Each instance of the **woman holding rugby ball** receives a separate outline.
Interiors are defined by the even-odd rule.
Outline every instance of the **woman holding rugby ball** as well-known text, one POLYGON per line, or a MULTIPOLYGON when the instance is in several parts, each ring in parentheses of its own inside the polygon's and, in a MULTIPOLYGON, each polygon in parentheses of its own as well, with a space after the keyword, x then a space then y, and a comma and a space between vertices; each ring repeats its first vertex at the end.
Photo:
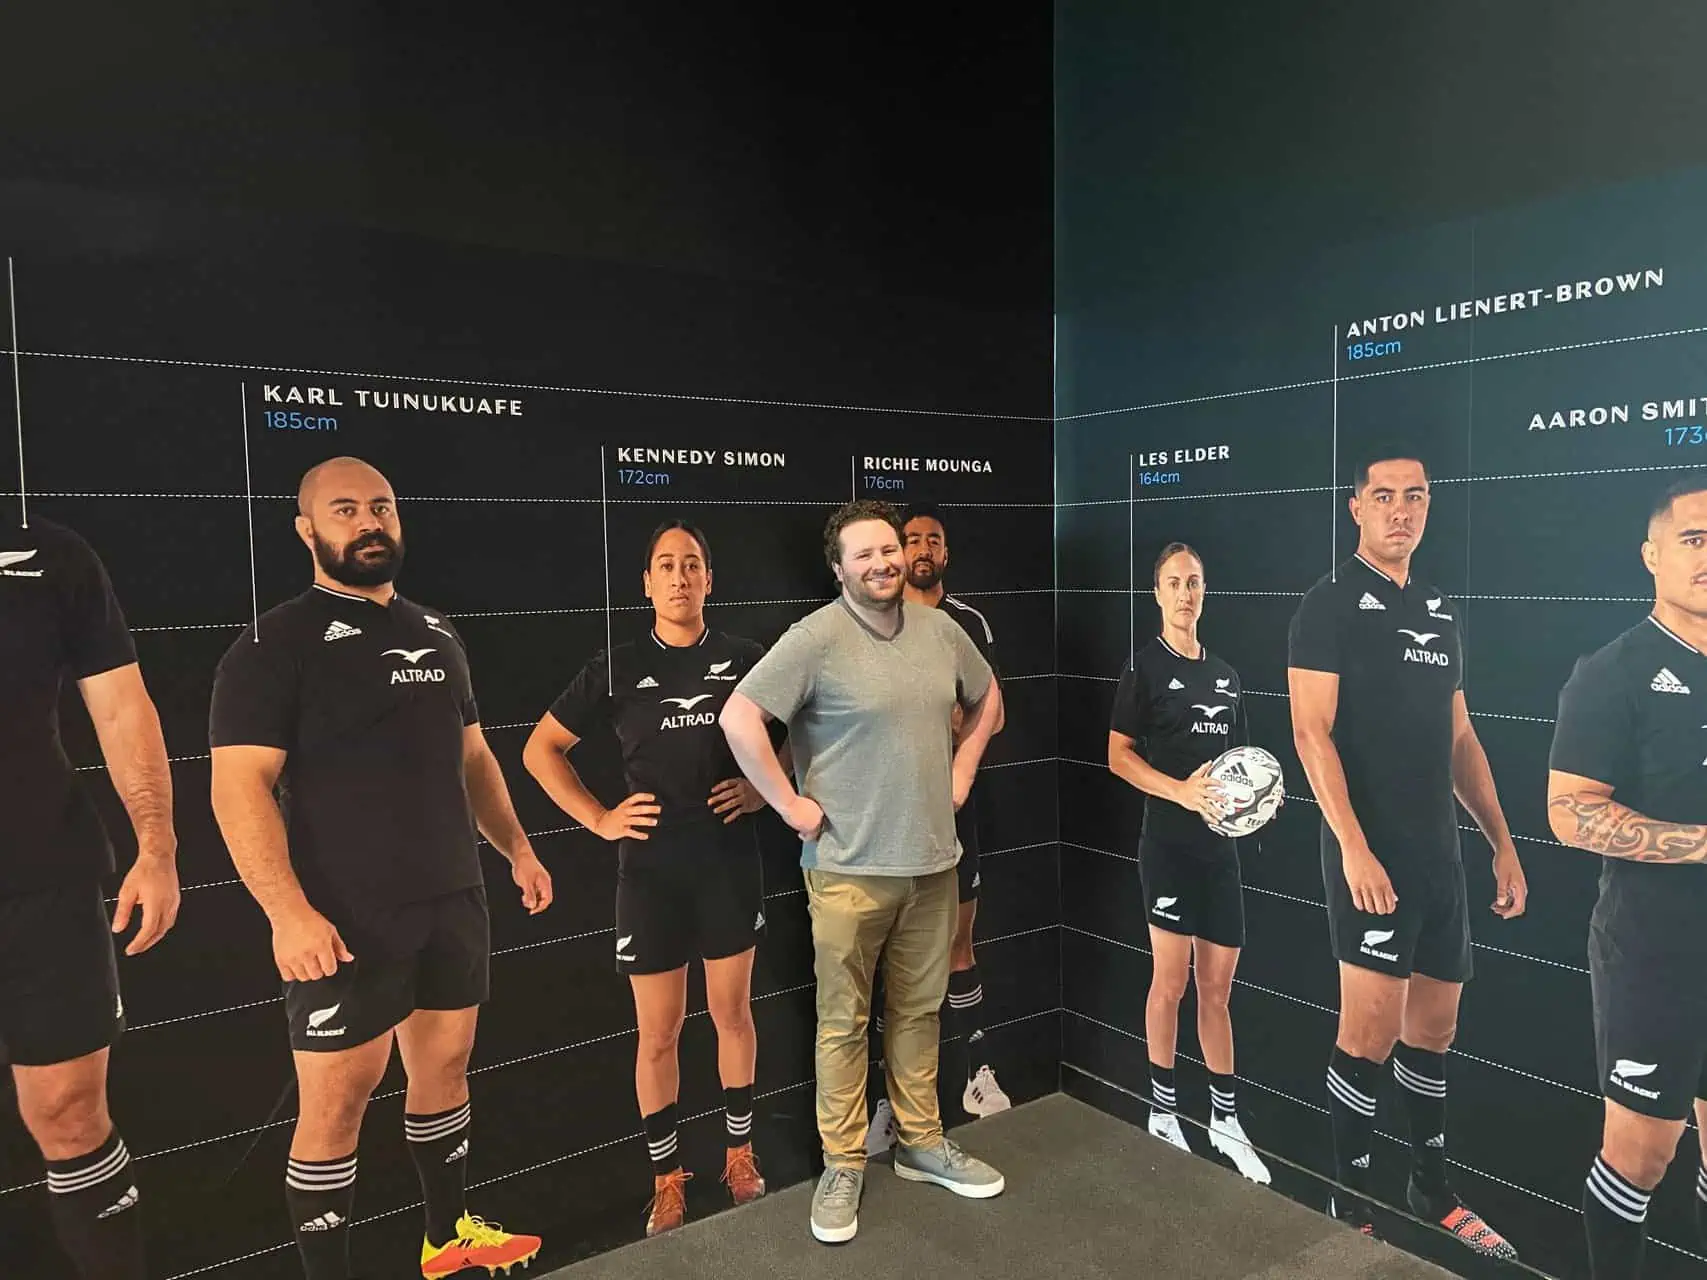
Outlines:
POLYGON ((1161 613, 1161 633, 1137 650, 1121 677, 1111 718, 1108 751, 1109 770, 1147 796, 1138 856, 1153 958, 1153 975, 1146 1006, 1146 1035, 1152 1079, 1150 1133, 1190 1151, 1179 1121, 1174 1065, 1179 1005, 1195 960, 1199 1041, 1210 1076, 1211 1106, 1209 1142, 1251 1180, 1267 1184, 1271 1175, 1246 1138, 1236 1112, 1233 1041, 1228 999, 1245 933, 1239 863, 1234 841, 1210 828, 1224 815, 1225 797, 1209 773, 1211 763, 1229 748, 1249 743, 1238 672, 1204 648, 1197 634, 1204 604, 1205 574, 1201 556, 1183 542, 1166 545, 1155 564, 1152 588, 1161 613))

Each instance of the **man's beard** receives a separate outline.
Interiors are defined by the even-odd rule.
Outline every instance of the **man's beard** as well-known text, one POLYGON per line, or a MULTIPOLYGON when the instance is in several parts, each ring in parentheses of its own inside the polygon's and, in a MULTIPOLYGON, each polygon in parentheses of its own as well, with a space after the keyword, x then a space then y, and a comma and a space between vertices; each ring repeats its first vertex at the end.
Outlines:
POLYGON ((934 561, 929 559, 920 559, 910 563, 907 572, 907 581, 914 588, 920 590, 928 590, 936 586, 941 580, 941 573, 934 561))
POLYGON ((320 537, 317 532, 314 536, 314 554, 319 567, 333 580, 350 587, 371 588, 392 582, 400 570, 404 552, 401 540, 392 538, 381 530, 360 537, 343 548, 339 548, 320 537), (372 559, 359 558, 360 551, 374 546, 385 547, 387 555, 372 559))

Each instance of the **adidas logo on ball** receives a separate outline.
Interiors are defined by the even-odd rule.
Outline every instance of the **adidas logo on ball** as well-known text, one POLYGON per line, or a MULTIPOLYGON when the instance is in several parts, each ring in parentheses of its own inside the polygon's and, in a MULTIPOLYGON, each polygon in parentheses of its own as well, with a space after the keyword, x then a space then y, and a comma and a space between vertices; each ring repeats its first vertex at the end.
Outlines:
POLYGON ((1240 746, 1223 753, 1210 766, 1207 777, 1219 784, 1226 808, 1220 821, 1207 823, 1217 833, 1231 837, 1250 836, 1267 824, 1278 810, 1284 798, 1283 775, 1278 759, 1261 747, 1240 746))

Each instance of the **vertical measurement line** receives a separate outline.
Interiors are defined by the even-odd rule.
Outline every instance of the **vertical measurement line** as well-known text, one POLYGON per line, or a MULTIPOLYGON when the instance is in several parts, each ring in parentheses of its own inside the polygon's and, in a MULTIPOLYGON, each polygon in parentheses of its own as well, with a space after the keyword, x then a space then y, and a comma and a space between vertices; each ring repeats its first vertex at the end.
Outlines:
POLYGON ((607 677, 607 694, 614 697, 614 664, 612 658, 612 606, 610 584, 609 537, 608 528, 608 506, 606 446, 602 443, 600 447, 601 471, 601 519, 603 535, 605 606, 607 638, 606 653, 607 677))
POLYGON ((253 493, 250 448, 248 432, 246 383, 240 383, 240 398, 244 456, 246 509, 248 526, 249 554, 251 571, 252 613, 254 643, 259 643, 258 622, 258 582, 253 517, 253 493))
MULTIPOLYGON (((1473 538, 1474 475, 1473 452, 1475 321, 1472 315, 1469 328, 1469 351, 1470 361, 1467 366, 1466 443, 1465 471, 1467 480, 1472 482, 1466 484, 1466 571, 1463 589, 1468 597, 1474 590, 1471 577, 1473 538)), ((1475 297, 1474 286, 1476 277, 1475 224, 1473 218, 1470 225, 1470 276, 1472 292, 1465 296, 1475 297)), ((1469 612, 1470 600, 1465 600, 1459 606, 1465 613, 1469 612)))
POLYGON ((1135 666, 1135 609, 1136 605, 1135 584, 1135 454, 1129 452, 1129 492, 1128 515, 1129 582, 1128 601, 1129 623, 1129 665, 1135 666))
POLYGON ((859 494, 857 475, 857 463, 858 455, 850 455, 850 496, 852 500, 858 500, 859 494))
POLYGON ((24 528, 28 528, 27 502, 27 485, 25 479, 24 447, 21 396, 21 377, 15 293, 14 264, 12 257, 7 256, 8 298, 12 357, 19 474, 21 521, 24 528))
POLYGON ((1337 581, 1337 537, 1338 503, 1337 480, 1338 446, 1338 367, 1339 328, 1336 322, 1334 327, 1332 361, 1332 454, 1330 488, 1331 539, 1330 566, 1330 579, 1337 581))

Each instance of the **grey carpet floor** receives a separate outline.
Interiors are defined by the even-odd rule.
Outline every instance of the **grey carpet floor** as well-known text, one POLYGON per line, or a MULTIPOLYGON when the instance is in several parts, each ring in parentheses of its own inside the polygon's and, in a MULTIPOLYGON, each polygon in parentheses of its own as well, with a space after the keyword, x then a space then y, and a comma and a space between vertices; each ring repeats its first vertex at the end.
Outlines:
POLYGON ((1037 1280, 1038 1276, 1111 1277, 1155 1276, 1178 1280, 1443 1280, 1449 1273, 1348 1229, 1197 1156, 1189 1155, 1065 1095, 1056 1095, 973 1124, 955 1134, 973 1153, 994 1163, 1007 1177, 1006 1193, 990 1201, 967 1201, 939 1188, 899 1181, 884 1160, 869 1165, 857 1237, 846 1245, 826 1246, 814 1241, 808 1226, 812 1185, 791 1186, 747 1207, 715 1215, 662 1237, 623 1248, 554 1273, 554 1280, 727 1280, 868 1279, 881 1273, 923 1275, 935 1280, 1037 1280))

